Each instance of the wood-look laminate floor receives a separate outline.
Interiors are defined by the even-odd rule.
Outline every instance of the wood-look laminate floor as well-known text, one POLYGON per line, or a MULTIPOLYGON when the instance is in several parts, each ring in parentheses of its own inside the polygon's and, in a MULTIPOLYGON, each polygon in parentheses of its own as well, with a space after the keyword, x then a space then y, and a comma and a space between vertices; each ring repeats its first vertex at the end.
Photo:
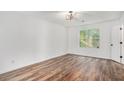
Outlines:
POLYGON ((79 56, 79 55, 68 54, 63 56, 55 58, 39 63, 25 67, 20 69, 5 73, 0 75, 0 80, 6 81, 7 80, 12 81, 19 80, 28 81, 26 80, 35 81, 45 80, 50 81, 73 81, 75 80, 82 81, 86 80, 84 81, 91 80, 89 81, 96 80, 94 81, 101 80, 120 80, 124 80, 124 65, 122 64, 120 64, 110 60, 96 58, 90 57, 79 56))

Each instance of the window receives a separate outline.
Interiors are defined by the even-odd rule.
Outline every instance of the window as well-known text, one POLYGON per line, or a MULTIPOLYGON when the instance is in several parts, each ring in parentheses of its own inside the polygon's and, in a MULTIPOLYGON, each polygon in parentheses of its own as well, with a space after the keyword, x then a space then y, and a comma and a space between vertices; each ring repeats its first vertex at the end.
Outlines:
POLYGON ((99 48, 99 42, 100 38, 99 40, 100 36, 99 33, 99 29, 89 29, 85 30, 81 30, 80 33, 80 47, 83 48, 99 48))

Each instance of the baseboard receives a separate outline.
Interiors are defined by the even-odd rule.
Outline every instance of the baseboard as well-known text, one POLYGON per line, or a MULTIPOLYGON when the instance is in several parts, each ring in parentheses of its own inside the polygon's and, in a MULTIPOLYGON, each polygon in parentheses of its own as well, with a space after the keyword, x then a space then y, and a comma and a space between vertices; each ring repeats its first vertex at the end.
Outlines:
POLYGON ((67 53, 66 53, 59 55, 47 58, 42 60, 43 59, 40 60, 39 58, 39 62, 37 59, 37 62, 31 62, 31 64, 29 64, 17 67, 17 68, 9 70, 10 71, 4 71, 0 73, 0 75, 3 74, 7 73, 20 69, 33 65, 38 64, 42 62, 46 61, 59 57, 67 55, 67 53))
POLYGON ((124 63, 120 62, 110 59, 112 61, 116 63, 118 63, 124 65, 124 63))
POLYGON ((94 58, 103 59, 112 61, 119 64, 124 65, 124 63, 118 62, 114 60, 113 61, 110 57, 110 59, 108 58, 104 58, 98 57, 88 56, 79 54, 71 53, 67 53, 67 54, 79 56, 89 57, 94 58))
POLYGON ((84 55, 75 53, 66 53, 69 54, 80 56, 89 57, 96 58, 103 59, 112 60, 110 58, 106 58, 93 56, 84 55))
POLYGON ((6 72, 0 73, 0 75, 3 74, 12 72, 16 70, 26 68, 24 67, 29 67, 29 66, 38 64, 42 62, 48 61, 52 59, 53 59, 64 56, 69 55, 73 55, 87 57, 96 58, 103 59, 110 60, 117 63, 122 64, 124 64, 119 62, 118 62, 111 59, 105 58, 96 57, 83 55, 79 54, 70 53, 66 53, 61 55, 60 55, 52 57, 53 58, 48 58, 44 60, 41 61, 41 60, 35 63, 31 64, 21 67, 11 70, 6 72))

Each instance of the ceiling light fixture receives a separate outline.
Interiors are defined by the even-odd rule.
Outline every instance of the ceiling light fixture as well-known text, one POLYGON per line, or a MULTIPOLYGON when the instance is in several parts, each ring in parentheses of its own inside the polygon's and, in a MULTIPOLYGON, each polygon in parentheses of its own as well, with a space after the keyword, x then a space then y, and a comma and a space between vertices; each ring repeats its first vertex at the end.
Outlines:
POLYGON ((75 18, 74 17, 75 13, 72 11, 70 11, 66 14, 65 18, 66 16, 66 20, 70 20, 70 21, 75 18))
POLYGON ((82 19, 81 15, 82 16, 80 12, 74 12, 74 11, 70 11, 65 14, 65 18, 68 21, 68 20, 71 21, 74 20, 78 22, 82 22, 83 23, 85 22, 84 19, 82 19), (81 19, 82 19, 82 20, 81 19))

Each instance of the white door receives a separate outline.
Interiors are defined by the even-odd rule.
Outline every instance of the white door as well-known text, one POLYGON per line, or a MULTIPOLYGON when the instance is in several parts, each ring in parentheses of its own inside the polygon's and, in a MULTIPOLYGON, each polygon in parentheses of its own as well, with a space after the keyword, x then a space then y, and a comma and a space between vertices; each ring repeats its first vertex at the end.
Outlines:
POLYGON ((122 56, 122 50, 120 42, 123 40, 121 40, 122 38, 122 30, 121 26, 117 26, 113 27, 111 35, 111 59, 118 62, 121 62, 121 60, 120 56, 122 56))
POLYGON ((122 42, 121 49, 122 47, 121 52, 121 53, 123 56, 121 60, 121 64, 122 62, 124 65, 124 25, 122 25, 122 29, 123 27, 122 32, 122 36, 121 34, 122 38, 121 37, 123 44, 122 42))

